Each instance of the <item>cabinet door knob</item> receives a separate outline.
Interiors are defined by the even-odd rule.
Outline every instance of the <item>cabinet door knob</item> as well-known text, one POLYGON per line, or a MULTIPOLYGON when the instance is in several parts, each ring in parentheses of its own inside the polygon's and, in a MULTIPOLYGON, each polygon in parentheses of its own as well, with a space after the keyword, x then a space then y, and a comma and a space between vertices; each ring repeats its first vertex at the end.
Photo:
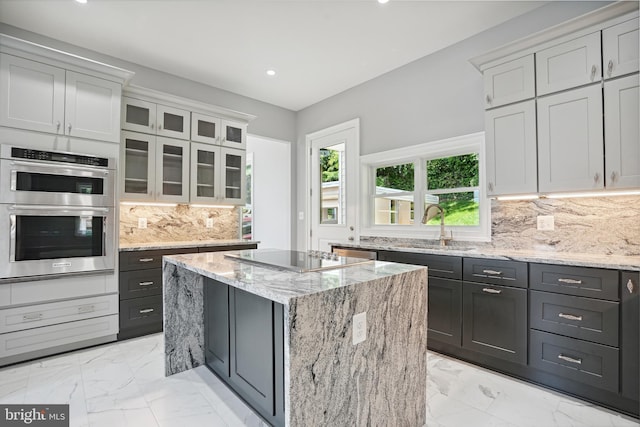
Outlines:
POLYGON ((614 63, 613 65, 613 60, 609 60, 608 62, 607 71, 607 75, 610 77, 612 74, 614 63))
POLYGON ((353 236, 349 236, 348 239, 350 241, 354 241, 354 237, 353 236))
POLYGON ((591 70, 591 80, 592 82, 595 78, 595 74, 596 76, 597 69, 596 65, 592 65, 591 70))
POLYGON ((68 132, 70 135, 72 128, 72 124, 70 123, 68 123, 68 132))
POLYGON ((618 173, 615 171, 614 170, 611 174, 611 179, 612 183, 615 183, 618 179, 618 173))
POLYGON ((158 130, 162 130, 162 124, 158 124, 158 130))
POLYGON ((595 173, 594 178, 594 183, 599 183, 600 179, 600 175, 599 173, 595 173))
POLYGON ((490 95, 486 95, 486 102, 489 106, 490 105, 492 104, 492 97, 490 95))
POLYGON ((634 291, 634 284, 632 280, 630 279, 629 279, 626 285, 626 287, 630 294, 632 294, 634 291))
POLYGON ((60 129, 61 125, 60 121, 57 121, 56 126, 56 131, 58 132, 60 129))
POLYGON ((150 125, 151 130, 152 129, 153 130, 155 126, 152 122, 150 125))
POLYGON ((494 187, 493 183, 489 182, 488 185, 488 187, 489 191, 493 192, 494 191, 494 187))

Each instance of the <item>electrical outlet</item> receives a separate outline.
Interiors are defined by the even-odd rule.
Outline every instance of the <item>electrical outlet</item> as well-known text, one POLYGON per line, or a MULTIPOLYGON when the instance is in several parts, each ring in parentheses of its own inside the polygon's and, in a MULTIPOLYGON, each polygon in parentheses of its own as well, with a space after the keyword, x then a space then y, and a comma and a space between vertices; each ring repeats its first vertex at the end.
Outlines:
POLYGON ((554 226, 554 216, 550 215, 545 216, 539 215, 541 216, 537 216, 537 230, 544 231, 553 231, 555 227, 554 226))
POLYGON ((139 217, 141 218, 138 218, 138 228, 141 229, 146 229, 147 227, 147 218, 143 217, 139 217))
POLYGON ((214 219, 212 218, 207 218, 206 221, 206 228, 213 228, 214 224, 214 219))
POLYGON ((304 211, 299 211, 298 214, 298 220, 302 221, 303 219, 304 221, 304 211))
POLYGON ((353 345, 358 344, 366 340, 366 312, 362 312, 353 316, 353 326, 352 337, 353 345))

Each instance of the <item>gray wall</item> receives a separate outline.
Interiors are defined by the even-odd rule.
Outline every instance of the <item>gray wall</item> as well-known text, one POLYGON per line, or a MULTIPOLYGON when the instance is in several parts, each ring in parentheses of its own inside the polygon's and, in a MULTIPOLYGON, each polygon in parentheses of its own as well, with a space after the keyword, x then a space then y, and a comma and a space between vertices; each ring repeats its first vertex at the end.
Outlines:
POLYGON ((292 111, 250 98, 159 71, 113 57, 82 48, 53 39, 0 22, 0 32, 9 35, 112 65, 130 70, 136 73, 131 83, 140 86, 161 91, 242 112, 257 115, 256 119, 249 123, 248 132, 252 134, 291 142, 295 141, 295 126, 296 114, 292 111))
MULTIPOLYGON (((517 39, 555 25, 603 6, 610 2, 572 1, 568 2, 553 2, 484 32, 320 102, 298 112, 297 119, 297 167, 295 183, 299 183, 296 191, 297 201, 295 205, 299 211, 304 211, 306 200, 304 188, 306 169, 304 150, 306 134, 358 117, 360 118, 360 154, 364 155, 383 151, 394 148, 404 147, 484 130, 483 82, 481 74, 469 63, 469 59, 517 39)), ((305 221, 297 221, 297 247, 303 250, 305 221)))

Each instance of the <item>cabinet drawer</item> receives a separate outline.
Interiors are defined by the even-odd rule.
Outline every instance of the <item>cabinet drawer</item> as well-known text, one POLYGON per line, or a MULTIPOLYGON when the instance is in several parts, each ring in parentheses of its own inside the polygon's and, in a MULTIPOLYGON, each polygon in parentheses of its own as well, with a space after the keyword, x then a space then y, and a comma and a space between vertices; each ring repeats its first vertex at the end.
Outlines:
POLYGON ((162 256, 165 255, 179 254, 194 253, 198 252, 197 248, 174 248, 170 249, 137 251, 132 251, 120 252, 119 257, 119 271, 126 271, 142 269, 161 268, 162 266, 162 256))
POLYGON ((116 294, 111 295, 65 301, 12 308, 0 310, 0 333, 5 333, 41 327, 56 324, 80 320, 108 315, 117 314, 118 310, 118 299, 116 294))
POLYGON ((150 269, 120 272, 119 278, 120 300, 126 299, 149 296, 162 294, 162 271, 161 267, 156 269, 150 269))
POLYGON ((462 257, 443 255, 438 255, 393 251, 378 251, 378 259, 382 261, 388 261, 416 265, 423 265, 428 267, 428 275, 431 277, 436 277, 452 279, 461 279, 462 275, 462 257))
POLYGON ((599 343, 615 347, 619 347, 619 303, 615 302, 537 291, 530 291, 530 327, 541 330, 599 343))
POLYGON ((535 330, 530 330, 530 366, 572 380, 617 393, 619 385, 619 353, 618 349, 606 346, 535 330))
POLYGON ((601 64, 601 47, 600 32, 598 31, 540 51, 536 53, 536 76, 537 94, 542 95, 591 83, 599 81, 602 75, 601 64))
POLYGON ((614 270, 599 269, 595 268, 565 266, 545 264, 531 264, 530 265, 530 288, 539 290, 614 301, 619 301, 618 286, 618 272, 614 270))
POLYGON ((527 276, 527 263, 523 262, 487 259, 465 258, 463 261, 463 280, 468 281, 526 288, 528 283, 527 276))
POLYGON ((162 325, 163 313, 162 295, 158 295, 146 297, 120 301, 120 328, 122 329, 158 323, 162 325))
POLYGON ((532 98, 535 96, 535 84, 534 61, 533 54, 486 69, 483 74, 485 94, 485 108, 491 108, 532 98))
POLYGON ((101 317, 71 322, 4 334, 0 334, 0 359, 7 357, 39 350, 49 349, 74 343, 96 338, 106 337, 117 334, 118 330, 118 315, 110 315, 101 317))

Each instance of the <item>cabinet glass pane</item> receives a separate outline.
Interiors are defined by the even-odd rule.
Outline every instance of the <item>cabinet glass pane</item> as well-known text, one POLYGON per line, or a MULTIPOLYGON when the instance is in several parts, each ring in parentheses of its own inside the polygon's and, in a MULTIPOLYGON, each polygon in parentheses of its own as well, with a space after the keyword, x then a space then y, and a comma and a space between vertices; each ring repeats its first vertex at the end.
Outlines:
POLYGON ((226 154, 226 161, 225 163, 226 167, 225 176, 226 180, 225 191, 225 197, 231 199, 237 199, 241 197, 241 174, 245 172, 241 169, 242 161, 241 156, 226 154))
POLYGON ((179 132, 183 132, 184 128, 184 117, 180 115, 177 115, 165 112, 163 115, 164 119, 163 120, 165 130, 169 130, 179 132))
POLYGON ((168 195, 182 195, 182 169, 183 151, 182 147, 167 145, 163 145, 163 194, 168 195))
POLYGON ((198 150, 197 153, 197 187, 196 191, 198 197, 214 197, 215 173, 215 153, 210 151, 198 150))
POLYGON ((215 124, 216 123, 209 122, 202 120, 198 120, 197 123, 197 135, 211 138, 215 138, 216 133, 215 124))
POLYGON ((240 128, 235 127, 231 126, 227 126, 226 129, 226 140, 230 142, 242 143, 242 129, 240 128))
POLYGON ((125 187, 124 191, 127 193, 146 194, 148 190, 148 172, 149 150, 149 142, 127 138, 125 141, 125 187))
POLYGON ((126 105, 126 116, 125 121, 128 123, 140 125, 145 126, 149 126, 150 122, 149 115, 150 117, 150 112, 148 108, 141 107, 133 105, 126 105))

